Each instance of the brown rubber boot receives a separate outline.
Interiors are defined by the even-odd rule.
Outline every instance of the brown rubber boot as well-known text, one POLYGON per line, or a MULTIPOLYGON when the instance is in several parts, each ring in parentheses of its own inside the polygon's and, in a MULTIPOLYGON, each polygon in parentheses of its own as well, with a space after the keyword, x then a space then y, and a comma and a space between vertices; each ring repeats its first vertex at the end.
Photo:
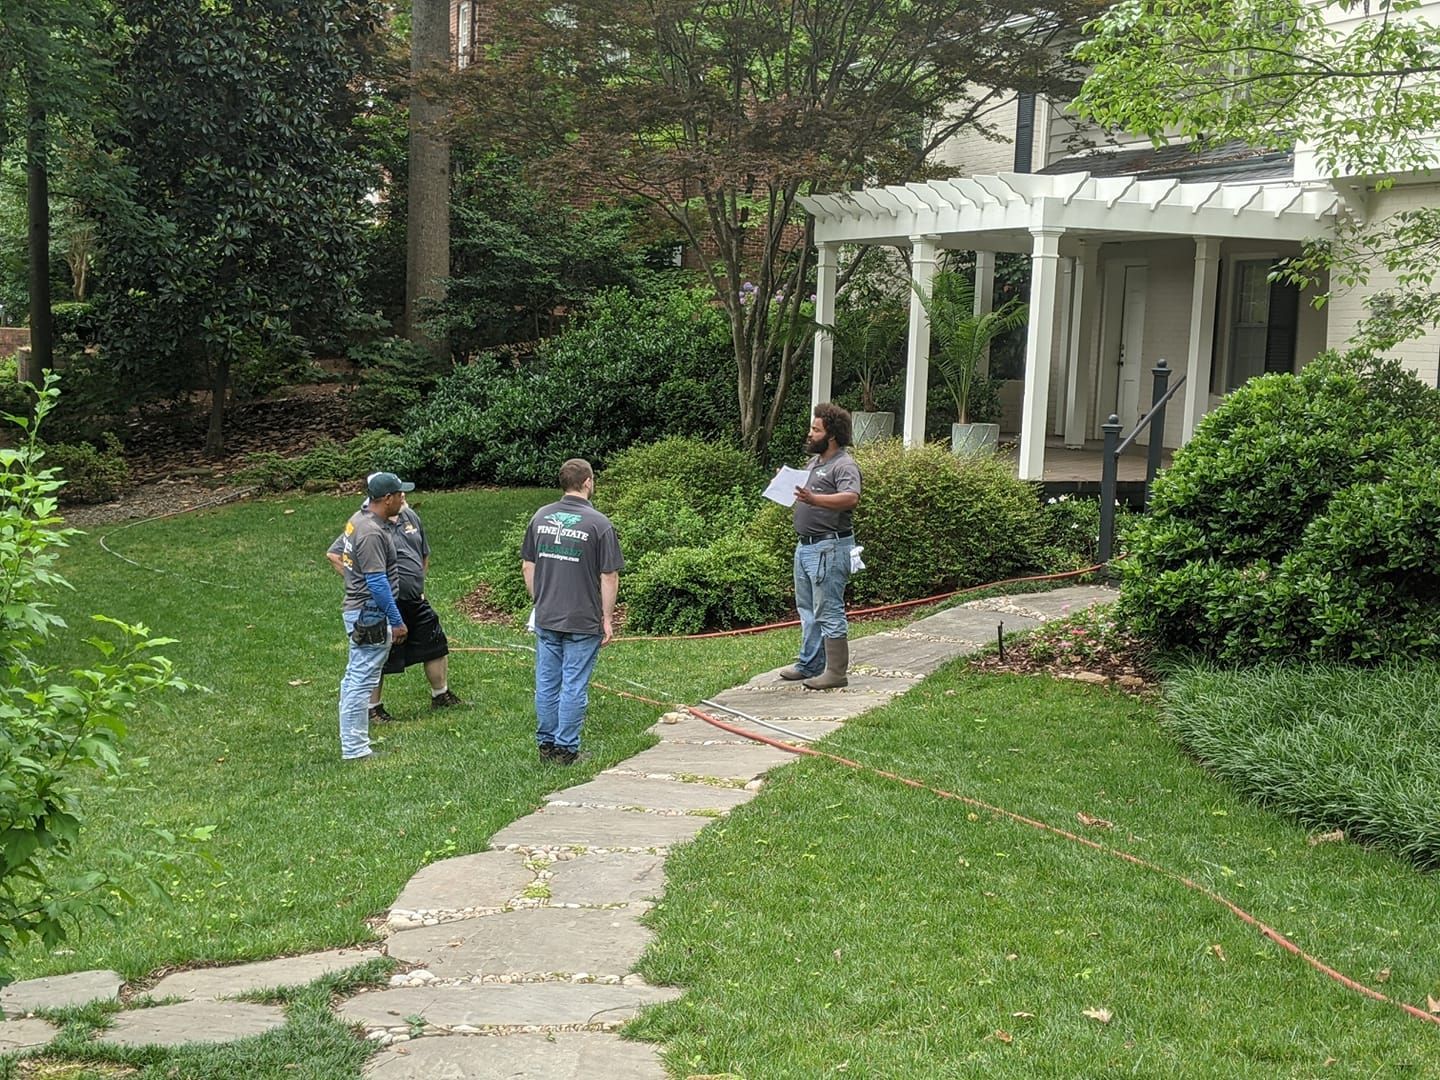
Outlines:
POLYGON ((783 680, 794 681, 810 678, 808 674, 796 666, 792 666, 782 669, 778 673, 778 677, 783 680))
POLYGON ((848 638, 824 639, 826 667, 822 674, 814 678, 805 680, 802 684, 806 688, 814 690, 824 690, 844 687, 848 685, 847 671, 848 665, 848 638))

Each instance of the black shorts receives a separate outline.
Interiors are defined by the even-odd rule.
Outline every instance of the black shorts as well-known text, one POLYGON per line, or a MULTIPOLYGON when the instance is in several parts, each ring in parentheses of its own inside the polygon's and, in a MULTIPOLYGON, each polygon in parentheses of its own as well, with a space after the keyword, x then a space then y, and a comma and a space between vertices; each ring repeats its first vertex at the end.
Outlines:
POLYGON ((436 613, 423 597, 417 601, 398 600, 397 603, 408 632, 405 642, 392 646, 381 674, 387 675, 399 674, 411 665, 420 664, 448 655, 448 641, 436 613))

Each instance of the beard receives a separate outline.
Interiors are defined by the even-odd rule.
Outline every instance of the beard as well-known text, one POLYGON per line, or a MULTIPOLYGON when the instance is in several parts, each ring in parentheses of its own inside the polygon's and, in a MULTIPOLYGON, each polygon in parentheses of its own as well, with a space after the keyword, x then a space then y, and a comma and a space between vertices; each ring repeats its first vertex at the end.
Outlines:
POLYGON ((806 452, 816 455, 824 454, 829 445, 830 440, 828 435, 821 437, 807 439, 805 446, 806 452))

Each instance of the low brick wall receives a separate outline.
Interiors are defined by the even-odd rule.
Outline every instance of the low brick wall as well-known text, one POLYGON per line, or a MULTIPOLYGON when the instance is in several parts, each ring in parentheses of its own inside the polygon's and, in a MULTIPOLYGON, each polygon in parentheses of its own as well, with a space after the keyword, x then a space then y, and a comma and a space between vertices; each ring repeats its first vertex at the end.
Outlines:
POLYGON ((13 355, 19 347, 27 347, 31 341, 28 327, 0 327, 0 357, 8 357, 13 355))

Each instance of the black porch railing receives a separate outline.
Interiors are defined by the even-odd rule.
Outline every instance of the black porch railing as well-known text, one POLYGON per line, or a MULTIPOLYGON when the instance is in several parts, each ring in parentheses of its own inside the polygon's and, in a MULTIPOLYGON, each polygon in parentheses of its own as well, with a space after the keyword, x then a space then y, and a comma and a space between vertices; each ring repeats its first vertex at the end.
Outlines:
POLYGON ((1162 453, 1165 415, 1168 402, 1187 380, 1183 374, 1173 385, 1168 385, 1171 372, 1165 359, 1159 359, 1152 371, 1154 381, 1151 408, 1137 423, 1134 429, 1121 442, 1120 435, 1122 426, 1116 414, 1111 414, 1102 428, 1104 435, 1100 504, 1099 562, 1108 564, 1113 554, 1115 508, 1119 457, 1134 443, 1138 435, 1153 424, 1154 430, 1149 441, 1144 496, 1144 503, 1148 506, 1154 481, 1159 468, 1162 453))

